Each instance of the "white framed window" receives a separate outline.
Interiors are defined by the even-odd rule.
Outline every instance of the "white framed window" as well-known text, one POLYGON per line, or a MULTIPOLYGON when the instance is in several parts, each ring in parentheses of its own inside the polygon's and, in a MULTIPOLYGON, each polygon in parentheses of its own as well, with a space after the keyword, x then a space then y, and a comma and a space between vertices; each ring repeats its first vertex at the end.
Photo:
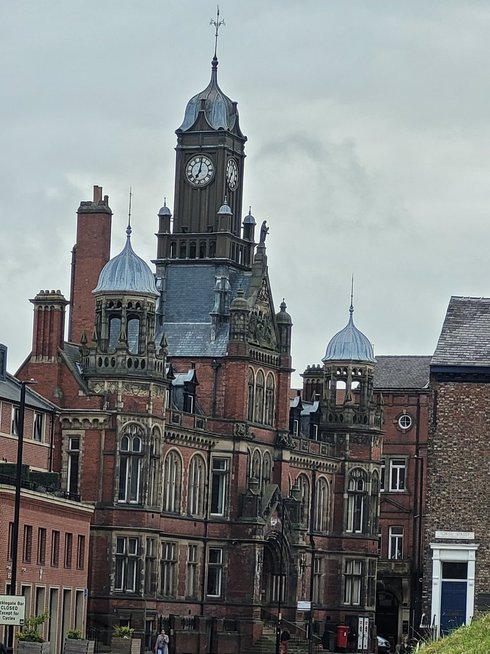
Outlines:
POLYGON ((128 425, 123 433, 120 441, 119 454, 119 483, 118 502, 141 503, 141 472, 143 451, 142 440, 142 429, 137 425, 128 425))
POLYGON ((145 565, 145 572, 144 576, 145 586, 145 592, 152 595, 156 589, 157 569, 156 565, 157 555, 157 539, 153 538, 146 538, 145 565))
POLYGON ((204 506, 205 492, 204 492, 206 468, 204 459, 201 455, 195 454, 192 458, 189 467, 188 490, 188 508, 187 506, 188 515, 199 516, 204 516, 204 506))
POLYGON ((397 492, 406 490, 406 459, 390 459, 390 483, 389 490, 393 492, 397 492))
POLYGON ((33 433, 33 438, 35 441, 42 442, 44 439, 44 414, 38 412, 34 412, 33 433))
POLYGON ((207 595, 210 597, 221 597, 222 592, 223 562, 223 550, 220 548, 209 548, 208 553, 207 587, 207 595))
POLYGON ((392 560, 401 560, 403 557, 403 547, 404 531, 402 526, 389 526, 389 545, 388 558, 392 560))
POLYGON ((15 406, 12 406, 12 411, 11 430, 11 434, 17 436, 19 435, 20 425, 20 412, 19 407, 15 406))
POLYGON ((409 430, 412 426, 413 425, 413 421, 411 416, 407 414, 402 414, 398 419, 398 425, 401 429, 405 431, 409 430))
POLYGON ((164 467, 164 500, 163 511, 176 513, 180 512, 182 466, 180 457, 175 450, 171 450, 166 457, 164 467))
POLYGON ((355 606, 361 605, 363 565, 363 561, 356 559, 345 559, 344 576, 344 604, 355 606))
POLYGON ((218 457, 212 457, 211 484, 210 513, 213 515, 224 516, 226 512, 227 504, 228 485, 229 477, 229 459, 218 457))
POLYGON ((115 574, 115 591, 137 592, 137 585, 139 546, 139 542, 137 537, 116 537, 116 557, 115 561, 116 565, 115 574))

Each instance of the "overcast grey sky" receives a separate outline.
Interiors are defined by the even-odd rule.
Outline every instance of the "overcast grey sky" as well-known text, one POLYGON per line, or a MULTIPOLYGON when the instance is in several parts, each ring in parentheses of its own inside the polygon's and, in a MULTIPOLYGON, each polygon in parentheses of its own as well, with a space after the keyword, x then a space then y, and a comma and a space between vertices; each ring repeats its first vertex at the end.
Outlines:
MULTIPOLYGON (((450 295, 490 295, 489 255, 490 7, 488 0, 385 0, 246 0, 222 0, 218 81, 224 92, 238 102, 242 130, 248 136, 243 207, 250 205, 257 222, 269 221, 268 261, 277 311, 283 296, 293 319, 293 357, 297 372, 321 360, 330 337, 347 323, 351 274, 355 280, 355 322, 374 344, 376 354, 429 354, 434 351, 450 295)), ((118 253, 124 243, 129 186, 133 189, 133 247, 148 263, 156 254, 156 215, 165 195, 173 208, 175 129, 180 125, 188 98, 208 85, 213 46, 214 3, 193 0, 0 0, 0 90, 1 149, 0 160, 0 295, 2 303, 0 340, 9 347, 9 371, 14 372, 31 347, 32 305, 27 301, 41 289, 60 289, 69 296, 70 253, 74 243, 78 202, 91 199, 93 184, 102 185, 114 212, 112 254, 118 253)))

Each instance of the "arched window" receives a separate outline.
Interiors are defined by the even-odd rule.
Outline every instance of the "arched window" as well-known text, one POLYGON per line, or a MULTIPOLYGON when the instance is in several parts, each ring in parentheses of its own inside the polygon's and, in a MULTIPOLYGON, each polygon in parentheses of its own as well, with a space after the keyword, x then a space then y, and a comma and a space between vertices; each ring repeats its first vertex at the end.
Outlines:
POLYGON ((366 532, 367 520, 367 474, 362 468, 354 468, 349 475, 348 481, 347 514, 347 518, 346 531, 354 533, 362 533, 366 532))
POLYGON ((109 320, 109 334, 108 351, 110 352, 115 351, 117 345, 119 341, 121 329, 121 318, 117 316, 112 316, 109 320))
POLYGON ((148 484, 148 502, 150 506, 155 506, 160 505, 161 488, 158 485, 158 475, 161 441, 161 433, 158 427, 155 426, 152 431, 150 442, 150 458, 148 484))
POLYGON ((264 389, 265 381, 263 372, 259 370, 256 375, 255 396, 255 413, 254 418, 255 422, 259 423, 263 423, 264 419, 264 389))
POLYGON ((261 458, 259 450, 256 449, 253 453, 251 463, 251 478, 255 478, 260 484, 261 476, 261 458))
POLYGON ((248 412, 247 419, 251 422, 253 422, 254 416, 254 409, 255 387, 255 382, 254 373, 252 369, 248 369, 248 406, 247 408, 248 412))
POLYGON ((267 376, 266 387, 265 410, 265 424, 273 426, 274 421, 275 394, 275 382, 273 374, 269 373, 267 376))
POLYGON ((181 488, 181 470, 182 472, 181 459, 175 450, 171 450, 167 455, 164 466, 164 501, 163 510, 176 513, 180 512, 181 488))
POLYGON ((119 445, 119 479, 118 502, 141 503, 141 473, 143 453, 143 447, 142 443, 143 429, 138 425, 133 424, 125 426, 119 445))
POLYGON ((267 450, 263 455, 262 470, 262 488, 271 483, 272 483, 272 459, 270 454, 267 450))
POLYGON ((140 321, 138 317, 133 316, 128 319, 127 326, 127 330, 128 350, 130 354, 139 354, 140 321))
POLYGON ((316 482, 315 514, 314 517, 314 529, 320 532, 324 532, 328 531, 329 521, 329 510, 330 506, 329 489, 328 481, 325 478, 321 477, 316 482))
POLYGON ((301 509, 301 522, 305 525, 309 525, 309 517, 310 495, 310 483, 308 478, 305 474, 300 474, 297 479, 297 485, 300 491, 301 509))
POLYGON ((187 511, 189 515, 196 516, 204 516, 205 489, 206 481, 205 466, 205 462, 202 456, 196 453, 191 459, 189 467, 188 490, 187 511))

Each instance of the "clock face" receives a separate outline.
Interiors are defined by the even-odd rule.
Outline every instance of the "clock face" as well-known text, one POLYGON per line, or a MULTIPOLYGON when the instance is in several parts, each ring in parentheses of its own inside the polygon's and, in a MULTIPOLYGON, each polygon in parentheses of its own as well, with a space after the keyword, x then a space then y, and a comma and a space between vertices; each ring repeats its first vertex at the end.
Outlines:
POLYGON ((213 179, 215 172, 215 168, 211 159, 203 155, 196 155, 189 160, 186 166, 186 178, 193 186, 202 187, 208 184, 213 179))
POLYGON ((232 158, 229 158, 227 163, 226 174, 226 178, 227 184, 230 190, 233 191, 237 188, 238 184, 238 166, 236 160, 232 158))

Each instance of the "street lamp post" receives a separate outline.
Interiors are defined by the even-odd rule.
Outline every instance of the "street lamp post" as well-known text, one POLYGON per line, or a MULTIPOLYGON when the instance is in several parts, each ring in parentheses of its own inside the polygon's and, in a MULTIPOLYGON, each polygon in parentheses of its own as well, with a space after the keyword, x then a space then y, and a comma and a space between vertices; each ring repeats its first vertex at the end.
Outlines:
POLYGON ((19 409, 18 432, 18 440, 16 470, 15 496, 13 525, 12 534, 12 565, 10 587, 10 595, 16 595, 17 573, 18 550, 20 517, 20 508, 22 477, 22 469, 23 449, 24 431, 26 400, 26 387, 31 384, 36 383, 34 380, 20 381, 21 387, 19 409))
POLYGON ((285 506, 284 497, 281 500, 281 525, 280 548, 279 577, 278 613, 276 632, 276 654, 280 654, 280 639, 281 633, 282 613, 281 611, 282 607, 282 598, 284 590, 283 559, 283 544, 284 538, 285 516, 285 506))

